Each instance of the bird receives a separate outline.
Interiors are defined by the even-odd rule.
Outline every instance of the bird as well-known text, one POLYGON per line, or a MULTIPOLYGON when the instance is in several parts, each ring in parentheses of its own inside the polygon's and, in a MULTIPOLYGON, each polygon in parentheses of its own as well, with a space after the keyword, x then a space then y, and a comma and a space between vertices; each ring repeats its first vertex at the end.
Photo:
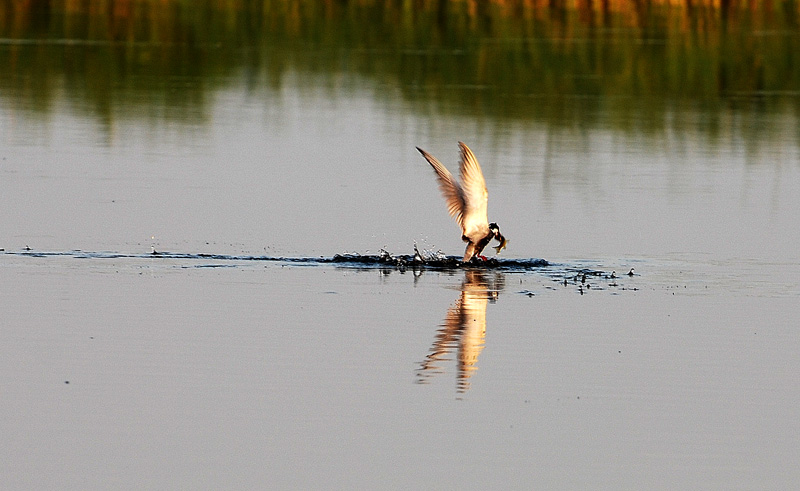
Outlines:
POLYGON ((501 233, 499 227, 496 223, 488 221, 488 193, 482 171, 477 159, 467 145, 462 142, 458 142, 460 153, 459 167, 460 171, 460 182, 434 157, 421 148, 415 147, 429 163, 436 173, 440 189, 445 199, 449 214, 455 219, 462 231, 462 240, 467 243, 462 262, 470 262, 474 256, 486 261, 485 256, 481 256, 481 252, 492 239, 498 240, 500 244, 495 247, 498 254, 506 246, 507 240, 501 233))

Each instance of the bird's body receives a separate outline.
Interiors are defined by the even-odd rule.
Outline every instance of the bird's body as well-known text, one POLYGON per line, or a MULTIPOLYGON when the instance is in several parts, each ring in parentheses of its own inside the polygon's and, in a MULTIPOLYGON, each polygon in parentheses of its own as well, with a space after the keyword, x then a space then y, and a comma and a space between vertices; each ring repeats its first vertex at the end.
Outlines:
POLYGON ((488 222, 488 193, 480 165, 472 152, 463 142, 459 142, 460 154, 460 182, 434 157, 418 147, 417 149, 429 163, 437 174, 440 189, 445 199, 450 214, 460 226, 462 231, 462 239, 467 245, 462 262, 470 261, 475 256, 483 258, 480 254, 489 242, 495 237, 501 244, 496 247, 498 254, 505 245, 507 241, 501 234, 497 224, 488 222))

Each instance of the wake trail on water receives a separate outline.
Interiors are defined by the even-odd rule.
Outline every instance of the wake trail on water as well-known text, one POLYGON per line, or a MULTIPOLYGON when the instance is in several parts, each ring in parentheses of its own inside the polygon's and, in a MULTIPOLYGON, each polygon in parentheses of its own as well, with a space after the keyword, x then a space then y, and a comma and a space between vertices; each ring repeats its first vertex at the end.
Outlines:
MULTIPOLYGON (((283 266, 329 266, 364 271, 377 270, 384 274, 412 272, 416 277, 426 271, 464 272, 525 273, 537 273, 548 279, 548 290, 556 286, 573 289, 583 295, 592 290, 639 290, 632 268, 628 274, 617 275, 616 271, 605 270, 595 261, 574 261, 570 263, 552 263, 542 258, 475 258, 465 263, 457 256, 448 256, 440 252, 419 251, 415 245, 414 254, 396 255, 382 249, 376 254, 341 253, 332 256, 304 257, 238 254, 195 253, 158 251, 144 252, 89 251, 81 250, 57 251, 40 251, 27 248, 17 251, 6 251, 0 248, 0 255, 36 258, 71 258, 81 260, 102 260, 122 259, 160 261, 177 260, 187 262, 179 267, 210 268, 240 267, 248 263, 275 263, 283 266)), ((534 291, 524 290, 518 293, 534 296, 534 291)))
POLYGON ((350 253, 336 254, 332 256, 302 257, 259 255, 237 255, 206 253, 193 253, 153 251, 149 253, 130 253, 110 251, 86 251, 82 250, 60 251, 39 251, 26 249, 19 251, 3 251, 2 254, 43 258, 52 257, 69 257, 79 259, 176 259, 206 261, 210 260, 236 262, 251 261, 272 262, 292 264, 323 265, 332 264, 344 267, 351 266, 355 268, 384 268, 389 267, 401 270, 420 268, 443 270, 454 270, 463 268, 508 271, 522 271, 546 267, 551 264, 543 259, 510 259, 488 258, 484 260, 478 259, 465 263, 456 256, 448 256, 438 253, 424 255, 415 250, 415 254, 403 255, 395 255, 383 250, 378 254, 364 254, 350 253))

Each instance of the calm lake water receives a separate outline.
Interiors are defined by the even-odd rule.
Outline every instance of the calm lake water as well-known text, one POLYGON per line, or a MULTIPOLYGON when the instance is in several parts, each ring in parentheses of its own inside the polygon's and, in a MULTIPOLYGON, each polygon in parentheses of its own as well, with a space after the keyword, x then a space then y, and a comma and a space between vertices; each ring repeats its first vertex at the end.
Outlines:
POLYGON ((105 13, 63 10, 4 14, 0 42, 0 370, 1 473, 7 489, 208 488, 421 488, 788 489, 799 481, 799 421, 800 209, 800 37, 792 18, 736 15, 725 25, 703 10, 694 16, 655 9, 647 26, 631 25, 625 13, 589 21, 577 12, 510 19, 501 12, 408 12, 359 8, 295 12, 167 7, 105 13), (490 195, 489 214, 511 241, 501 259, 547 259, 549 266, 491 269, 409 269, 318 261, 339 254, 411 253, 461 255, 464 248, 418 145, 455 170, 460 139, 468 144, 482 164, 490 195))

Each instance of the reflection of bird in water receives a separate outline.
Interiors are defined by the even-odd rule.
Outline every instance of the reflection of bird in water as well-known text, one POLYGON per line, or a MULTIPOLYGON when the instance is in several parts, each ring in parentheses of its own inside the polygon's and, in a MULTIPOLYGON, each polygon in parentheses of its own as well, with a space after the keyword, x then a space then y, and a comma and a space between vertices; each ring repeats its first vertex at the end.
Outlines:
POLYGON ((459 142, 460 154, 460 184, 453 176, 437 159, 418 147, 416 148, 430 164, 437 174, 440 189, 446 201, 449 213, 456 221, 462 229, 462 240, 468 244, 462 261, 466 262, 476 256, 485 260, 480 254, 494 237, 501 243, 495 247, 498 254, 505 246, 508 241, 503 237, 497 224, 488 222, 488 193, 480 165, 472 152, 463 142, 459 142))
POLYGON ((464 392, 469 389, 469 379, 477 368, 478 357, 485 345, 486 319, 486 310, 489 300, 496 300, 498 287, 502 287, 503 279, 501 273, 496 277, 495 288, 490 288, 483 272, 478 270, 466 270, 460 298, 448 310, 441 328, 437 332, 431 351, 421 363, 417 373, 417 382, 423 384, 428 383, 428 379, 434 375, 443 372, 438 363, 450 360, 448 353, 457 352, 457 366, 458 392, 464 392))

